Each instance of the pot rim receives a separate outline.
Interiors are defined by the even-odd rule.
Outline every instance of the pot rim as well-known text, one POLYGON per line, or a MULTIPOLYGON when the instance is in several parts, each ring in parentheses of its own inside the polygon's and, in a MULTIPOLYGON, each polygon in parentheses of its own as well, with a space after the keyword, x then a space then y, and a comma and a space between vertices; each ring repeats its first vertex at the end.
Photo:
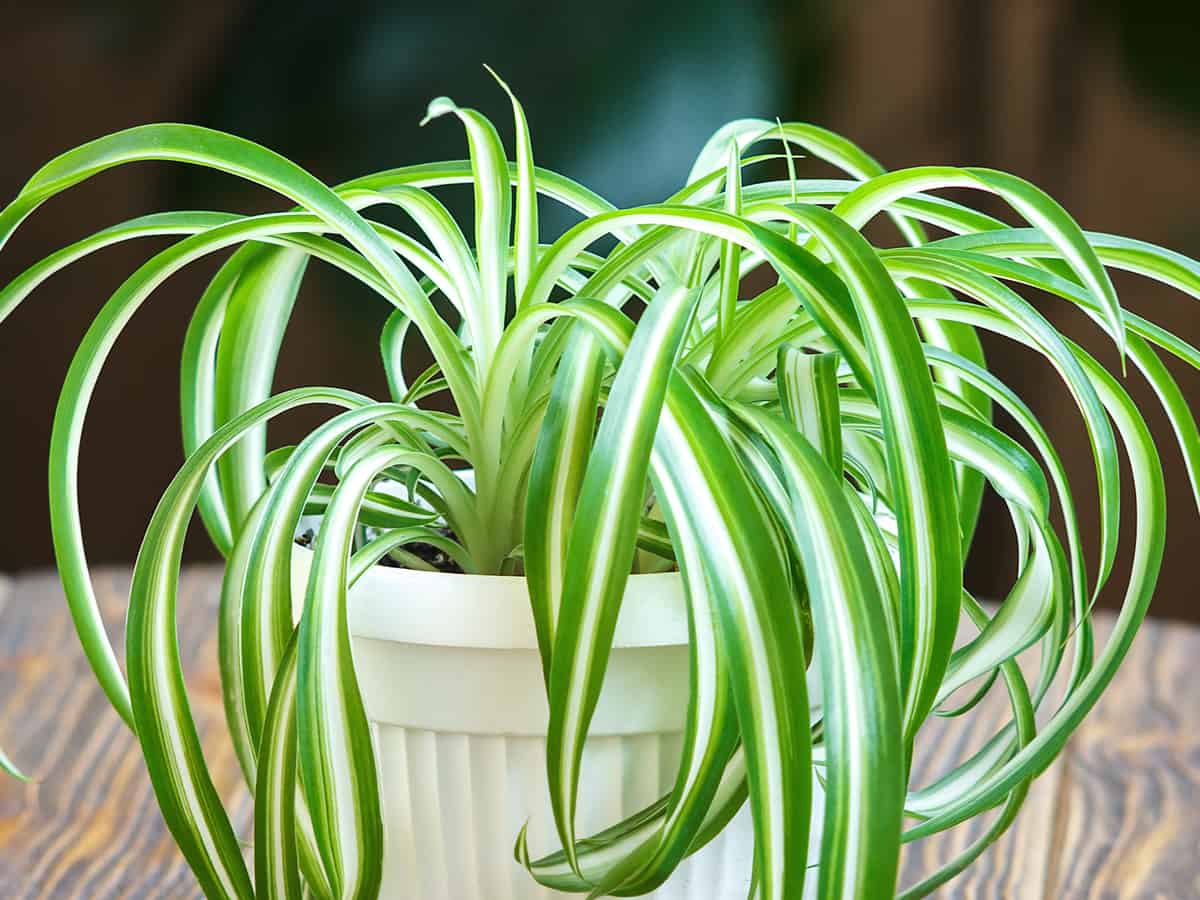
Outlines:
MULTIPOLYGON (((486 575, 432 572, 375 565, 364 574, 350 591, 349 625, 352 636, 395 643, 502 650, 537 650, 537 637, 524 576, 486 575)), ((687 601, 679 572, 631 574, 622 603, 612 645, 617 648, 657 647, 689 644, 687 601)), ((293 603, 301 602, 313 553, 308 547, 292 545, 293 603)))

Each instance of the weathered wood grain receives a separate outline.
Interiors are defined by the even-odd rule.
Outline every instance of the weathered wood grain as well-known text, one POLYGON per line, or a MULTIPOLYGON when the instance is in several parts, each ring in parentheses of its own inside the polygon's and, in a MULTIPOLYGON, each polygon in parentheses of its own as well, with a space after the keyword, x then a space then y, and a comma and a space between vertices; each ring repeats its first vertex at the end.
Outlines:
MULTIPOLYGON (((15 577, 7 605, 0 613, 0 734, 14 759, 39 782, 25 787, 7 779, 0 781, 0 897, 24 900, 36 898, 185 898, 202 896, 159 816, 136 741, 96 687, 73 631, 57 578, 49 573, 15 577)), ((182 580, 179 598, 181 644, 199 730, 209 751, 216 782, 243 831, 248 821, 249 803, 241 787, 234 755, 222 735, 221 703, 214 663, 218 571, 212 567, 189 570, 182 580)), ((129 574, 122 570, 101 570, 96 581, 97 597, 120 654, 123 650, 123 621, 129 574)))
MULTIPOLYGON (((1052 826, 1058 806, 1062 766, 1057 763, 1032 784, 1015 824, 982 854, 971 866, 933 896, 998 899, 1005 898, 1041 898, 1054 862, 1051 844, 1052 826)), ((932 717, 921 727, 914 751, 911 785, 921 788, 945 774, 981 748, 1011 716, 1007 693, 1003 681, 997 678, 984 700, 966 715, 947 718, 932 717)), ((904 847, 899 882, 901 889, 914 886, 957 857, 982 838, 996 817, 994 812, 959 825, 950 830, 904 847)), ((1035 650, 1021 656, 1021 668, 1029 684, 1036 680, 1038 657, 1035 650)), ((962 645, 978 633, 963 620, 957 642, 962 645)), ((1066 682, 1065 676, 1051 690, 1045 709, 1060 697, 1066 682)), ((947 706, 958 706, 974 691, 970 685, 951 698, 947 706)))
POLYGON ((1200 896, 1200 630, 1151 620, 1144 625, 1112 689, 1107 692, 1073 738, 1065 767, 1061 814, 1056 821, 1055 863, 1045 896, 1067 900, 1125 900, 1130 897, 1175 900, 1200 896))
MULTIPOLYGON (((1057 762, 1033 787, 1015 827, 936 897, 1026 900, 1200 897, 1200 697, 1194 685, 1200 672, 1200 630, 1186 626, 1148 622, 1114 685, 1057 762)), ((0 742, 39 783, 27 786, 0 778, 0 897, 103 900, 201 896, 158 813, 136 742, 101 695, 79 649, 56 575, 37 573, 0 579, 0 742)), ((248 833, 250 806, 223 728, 214 631, 220 574, 215 566, 186 570, 179 595, 180 639, 194 710, 216 781, 243 836, 248 833)), ((1004 717, 1004 692, 998 686, 971 716, 931 723, 923 730, 915 756, 914 784, 926 783, 986 740, 1004 717)), ((906 848, 900 884, 911 885, 968 846, 987 825, 979 820, 906 848)), ((129 574, 125 569, 102 569, 96 579, 98 600, 120 653, 129 574)))
MULTIPOLYGON (((1060 766, 1055 765, 1033 784, 1015 824, 970 867, 933 896, 1000 899, 1005 898, 1041 898, 1051 861, 1049 838, 1060 778, 1060 766)), ((913 786, 927 785, 978 750, 1008 717, 1003 685, 998 683, 975 711, 954 719, 931 719, 922 729, 914 753, 913 786)), ((916 884, 966 850, 982 836, 995 817, 993 813, 905 847, 899 882, 902 889, 916 884)))

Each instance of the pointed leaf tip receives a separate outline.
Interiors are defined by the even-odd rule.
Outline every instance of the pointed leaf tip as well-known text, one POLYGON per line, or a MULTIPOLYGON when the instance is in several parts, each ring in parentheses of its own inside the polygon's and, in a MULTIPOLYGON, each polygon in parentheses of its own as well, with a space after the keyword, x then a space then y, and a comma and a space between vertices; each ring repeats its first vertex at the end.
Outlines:
POLYGON ((526 820, 519 832, 514 845, 513 853, 515 861, 529 870, 531 864, 527 841, 527 833, 530 821, 526 820))
POLYGON ((36 783, 30 776, 26 774, 5 754, 3 750, 0 750, 0 771, 5 773, 19 781, 27 784, 36 783))
POLYGON ((24 784, 38 784, 32 777, 26 774, 10 762, 8 761, 0 765, 0 770, 13 779, 24 784))
POLYGON ((486 63, 482 63, 483 67, 488 74, 511 96, 512 92, 505 80, 501 77, 493 67, 486 63))

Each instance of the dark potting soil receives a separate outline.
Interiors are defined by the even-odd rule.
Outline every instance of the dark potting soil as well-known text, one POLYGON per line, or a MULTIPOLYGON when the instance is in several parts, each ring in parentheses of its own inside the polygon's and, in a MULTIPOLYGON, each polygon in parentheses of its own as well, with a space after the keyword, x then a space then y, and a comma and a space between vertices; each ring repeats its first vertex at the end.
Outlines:
MULTIPOLYGON (((461 566, 439 548, 423 542, 410 542, 401 548, 434 567, 440 572, 450 574, 464 574, 461 566)), ((305 547, 311 547, 315 537, 313 529, 308 529, 296 537, 296 544, 305 547)), ((390 557, 390 555, 385 555, 375 565, 393 568, 406 568, 403 564, 390 557)), ((440 527, 435 530, 445 537, 456 540, 454 533, 448 528, 440 527)))

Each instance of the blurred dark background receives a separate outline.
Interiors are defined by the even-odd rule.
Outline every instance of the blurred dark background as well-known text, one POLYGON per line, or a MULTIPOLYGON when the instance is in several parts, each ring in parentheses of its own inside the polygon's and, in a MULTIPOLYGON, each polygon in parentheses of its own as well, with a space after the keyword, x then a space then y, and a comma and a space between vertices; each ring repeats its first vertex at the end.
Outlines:
MULTIPOLYGON (((1089 228, 1123 232, 1200 257, 1200 82, 1196 75, 1200 3, 1162 0, 862 0, 852 3, 685 0, 550 4, 472 0, 448 3, 209 0, 192 4, 117 0, 3 7, 0 34, 0 198, 6 201, 50 156, 103 133, 150 121, 186 121, 229 130, 271 146, 331 183, 405 163, 466 156, 462 132, 448 121, 417 128, 428 99, 443 93, 492 115, 511 148, 507 101, 479 66, 487 61, 504 75, 527 106, 538 163, 563 171, 622 205, 659 199, 679 186, 704 139, 720 124, 742 115, 813 121, 847 134, 891 168, 924 163, 979 164, 1011 170, 1048 188, 1089 228)), ((218 260, 186 270, 158 292, 131 323, 98 385, 86 433, 80 482, 91 557, 96 561, 131 561, 154 503, 182 459, 177 423, 178 353, 192 305, 218 260)), ((0 572, 52 562, 45 494, 46 456, 55 399, 71 355, 96 310, 129 272, 162 244, 146 240, 108 250, 54 278, 0 328, 0 456, 8 501, 0 526, 0 572)), ((105 174, 39 209, 0 254, 0 283, 64 244, 122 219, 169 207, 251 210, 278 208, 279 200, 228 178, 185 168, 143 164, 105 174)), ((285 340, 277 385, 336 384, 384 395, 376 338, 385 305, 314 265, 285 340)), ((1046 420, 1071 470, 1086 527, 1095 530, 1094 475, 1079 419, 1048 368, 995 341, 986 342, 994 366, 1046 420)), ((1147 389, 1133 385, 1155 427, 1169 472, 1171 529, 1166 563, 1154 613, 1200 620, 1191 556, 1200 528, 1182 465, 1147 389)), ((1001 507, 990 502, 972 558, 969 585, 984 596, 1001 591, 1014 566, 1014 548, 1001 507)), ((1117 279, 1125 304, 1198 343, 1200 318, 1192 302, 1136 280, 1117 279)), ((1107 362, 1112 354, 1059 302, 1041 308, 1107 362)), ((1189 397, 1200 408, 1200 374, 1172 366, 1189 397)), ((189 542, 190 559, 212 557, 202 534, 189 542)), ((271 436, 283 440, 305 424, 293 418, 271 436)))

